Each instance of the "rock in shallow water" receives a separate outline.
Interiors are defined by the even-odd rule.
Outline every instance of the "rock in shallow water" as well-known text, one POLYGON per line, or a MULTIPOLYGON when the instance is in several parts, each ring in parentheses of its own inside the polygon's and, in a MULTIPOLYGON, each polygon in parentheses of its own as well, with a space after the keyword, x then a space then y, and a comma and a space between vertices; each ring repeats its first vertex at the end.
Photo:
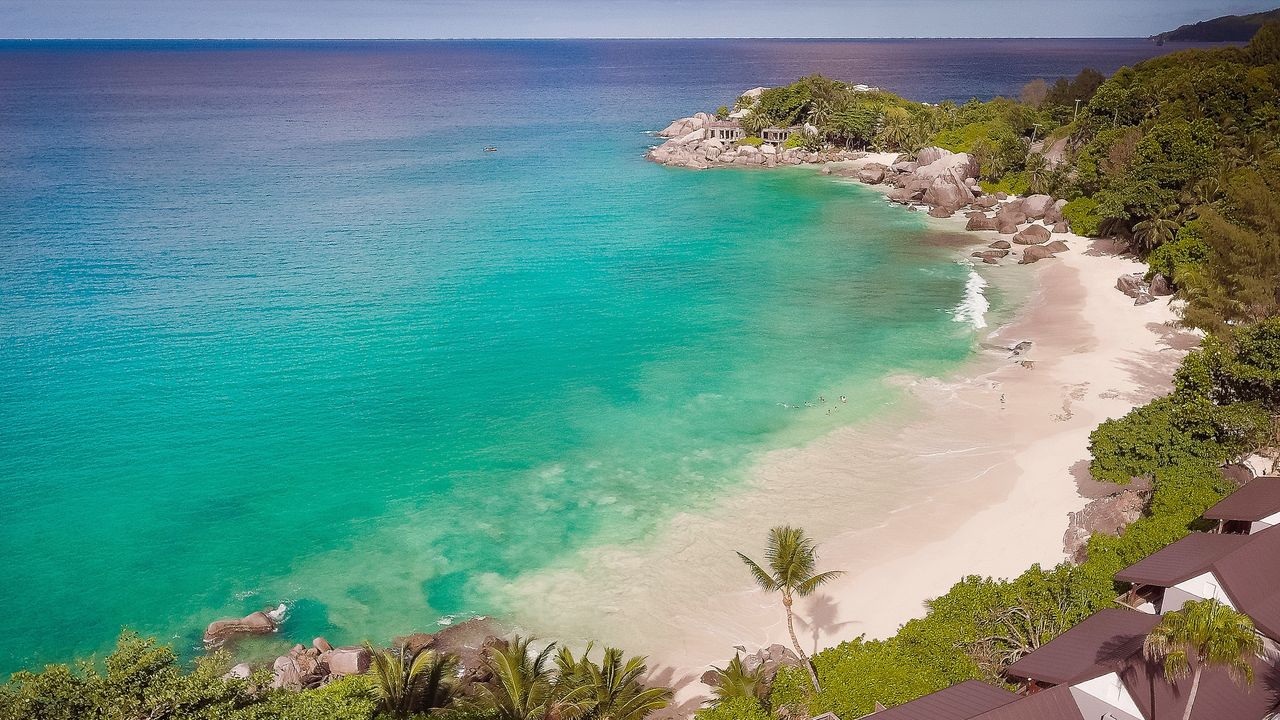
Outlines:
MULTIPOLYGON (((219 647, 235 637, 242 635, 263 635, 275 632, 278 626, 278 621, 272 617, 284 618, 282 614, 274 616, 265 611, 257 611, 239 619, 226 619, 214 621, 208 625, 203 637, 204 644, 208 647, 213 648, 219 647)), ((273 612, 279 613, 279 609, 273 612)))
POLYGON ((1024 250, 1019 264, 1030 264, 1046 258, 1053 258, 1053 253, 1047 248, 1040 245, 1030 245, 1024 250))

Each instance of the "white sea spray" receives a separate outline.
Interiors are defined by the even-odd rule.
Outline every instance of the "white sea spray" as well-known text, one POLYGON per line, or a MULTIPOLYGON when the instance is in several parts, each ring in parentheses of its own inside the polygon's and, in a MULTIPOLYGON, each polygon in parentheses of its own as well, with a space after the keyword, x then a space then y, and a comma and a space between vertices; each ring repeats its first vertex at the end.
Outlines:
POLYGON ((964 297, 953 311, 954 322, 967 323, 977 330, 987 327, 985 316, 991 305, 983 292, 988 284, 985 280, 970 264, 970 273, 965 286, 964 297))

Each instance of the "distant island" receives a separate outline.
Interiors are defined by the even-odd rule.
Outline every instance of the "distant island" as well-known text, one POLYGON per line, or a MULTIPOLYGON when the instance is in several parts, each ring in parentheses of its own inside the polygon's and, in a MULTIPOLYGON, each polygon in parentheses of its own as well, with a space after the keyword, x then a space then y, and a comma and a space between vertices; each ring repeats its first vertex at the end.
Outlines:
POLYGON ((1183 25, 1174 30, 1154 35, 1151 39, 1160 42, 1247 42, 1267 22, 1280 21, 1280 8, 1244 15, 1228 15, 1191 24, 1183 25))

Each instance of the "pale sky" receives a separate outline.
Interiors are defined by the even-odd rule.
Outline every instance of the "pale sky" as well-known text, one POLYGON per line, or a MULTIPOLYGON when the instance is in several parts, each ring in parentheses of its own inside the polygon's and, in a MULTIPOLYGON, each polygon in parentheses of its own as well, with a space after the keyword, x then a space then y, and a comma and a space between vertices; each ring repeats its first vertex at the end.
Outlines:
POLYGON ((1280 4, 1273 0, 0 0, 0 38, 339 38, 786 37, 1141 37, 1220 15, 1253 12, 1280 4))

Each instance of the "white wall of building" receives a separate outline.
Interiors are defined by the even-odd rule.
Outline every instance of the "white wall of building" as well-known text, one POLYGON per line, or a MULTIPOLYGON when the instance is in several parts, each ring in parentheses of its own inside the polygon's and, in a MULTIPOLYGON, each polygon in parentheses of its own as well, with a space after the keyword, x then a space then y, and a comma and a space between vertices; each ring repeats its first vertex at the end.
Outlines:
POLYGON ((1267 528, 1280 524, 1280 512, 1278 512, 1260 520, 1252 523, 1250 529, 1250 534, 1255 534, 1267 528))
POLYGON ((1071 689, 1081 691, 1133 717, 1142 717, 1141 713, 1128 690, 1124 685, 1117 673, 1114 672, 1073 685, 1071 689))
POLYGON ((1212 572, 1208 572, 1181 582, 1165 591, 1160 610, 1162 614, 1178 610, 1187 602, 1196 599, 1216 599, 1235 610, 1235 607, 1212 572))

